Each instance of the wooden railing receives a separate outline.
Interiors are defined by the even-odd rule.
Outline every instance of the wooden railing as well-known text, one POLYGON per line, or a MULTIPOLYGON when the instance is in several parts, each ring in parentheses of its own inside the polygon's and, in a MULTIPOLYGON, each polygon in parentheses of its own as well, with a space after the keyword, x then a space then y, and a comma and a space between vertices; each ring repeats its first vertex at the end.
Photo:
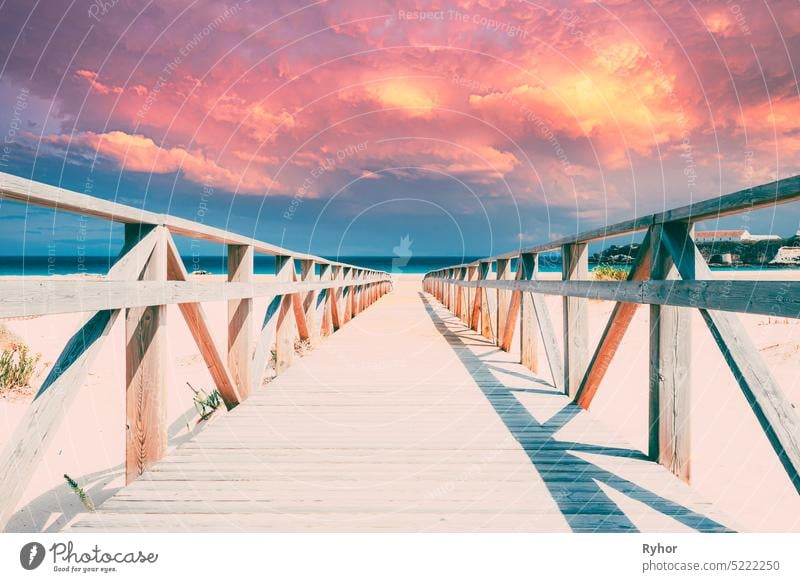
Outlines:
POLYGON ((90 312, 57 358, 0 457, 0 530, 6 524, 72 400, 87 377, 89 369, 118 316, 124 317, 126 337, 126 482, 130 482, 163 456, 167 446, 166 397, 166 304, 177 304, 227 408, 233 408, 262 384, 274 344, 276 374, 289 368, 295 355, 295 338, 307 339, 314 343, 333 333, 393 288, 389 274, 291 251, 267 243, 169 215, 148 212, 0 172, 0 197, 60 211, 95 217, 125 224, 123 248, 105 277, 99 280, 24 278, 0 281, 0 318, 74 312, 90 312), (173 239, 174 234, 225 244, 228 250, 228 281, 203 281, 189 276, 173 239), (228 301, 227 355, 219 352, 201 302, 228 301), (256 252, 276 256, 275 282, 254 281, 254 256, 256 252), (263 318, 256 319, 253 299, 267 297, 267 308, 263 318), (301 274, 297 276, 295 262, 300 260, 301 274))
POLYGON ((539 369, 537 358, 539 336, 555 385, 583 408, 588 409, 634 315, 638 303, 650 305, 649 398, 649 455, 688 482, 690 473, 689 402, 691 345, 690 322, 691 309, 697 309, 711 332, 744 395, 796 489, 800 492, 800 421, 797 411, 781 390, 734 312, 762 314, 792 318, 800 318, 800 281, 754 281, 714 279, 693 238, 694 222, 793 201, 800 198, 800 175, 684 207, 627 221, 533 247, 427 273, 422 285, 461 320, 508 352, 519 321, 521 363, 535 372, 539 369), (645 230, 645 235, 626 282, 589 280, 588 242, 645 230), (588 298, 609 300, 617 302, 596 347, 589 349, 588 298), (559 249, 562 255, 562 281, 537 281, 538 254, 559 249), (543 294, 563 296, 563 355, 543 300, 543 294), (517 259, 516 274, 511 271, 511 259, 517 259))

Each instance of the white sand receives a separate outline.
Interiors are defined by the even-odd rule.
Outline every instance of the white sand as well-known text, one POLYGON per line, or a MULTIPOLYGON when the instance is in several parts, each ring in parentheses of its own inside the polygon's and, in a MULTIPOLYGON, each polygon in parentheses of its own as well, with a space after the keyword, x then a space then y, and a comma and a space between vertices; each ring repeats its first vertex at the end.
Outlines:
MULTIPOLYGON (((738 519, 743 529, 755 531, 800 531, 800 497, 792 487, 700 317, 696 315, 693 329, 692 482, 704 496, 738 519)), ((86 509, 62 479, 66 472, 83 486, 97 505, 121 487, 124 456, 124 326, 120 318, 105 343, 91 371, 87 385, 83 387, 48 449, 41 457, 40 464, 7 531, 58 531, 72 516, 86 509)), ((648 333, 648 308, 640 307, 591 409, 622 438, 641 450, 646 446, 648 333)), ((214 386, 176 305, 168 307, 169 359, 169 434, 172 447, 186 439, 196 428, 197 417, 186 381, 210 391, 214 386)), ((800 321, 746 315, 742 321, 788 397, 800 408, 800 387, 797 367, 800 350, 800 321)), ((42 362, 53 362, 68 338, 77 328, 83 315, 73 314, 3 321, 4 325, 42 356, 42 362)), ((7 442, 28 404, 24 401, 0 400, 0 442, 7 442)), ((224 347, 227 311, 224 302, 204 304, 219 346, 224 347)), ((608 302, 590 302, 591 341, 596 343, 613 305, 608 302)), ((760 272, 724 272, 721 278, 796 278, 797 272, 768 270, 760 272)), ((546 297, 556 330, 561 328, 561 298, 546 297)), ((418 290, 421 276, 399 276, 403 290, 418 290)), ((543 352, 541 374, 549 380, 543 352)), ((256 301, 256 313, 263 313, 265 302, 256 301)))

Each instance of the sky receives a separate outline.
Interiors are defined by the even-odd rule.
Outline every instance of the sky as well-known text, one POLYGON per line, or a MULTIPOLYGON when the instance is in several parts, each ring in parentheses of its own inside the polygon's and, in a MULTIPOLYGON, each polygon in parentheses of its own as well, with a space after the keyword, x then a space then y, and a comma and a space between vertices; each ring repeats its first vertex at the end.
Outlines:
MULTIPOLYGON (((795 65, 800 58, 800 5, 796 0, 548 2, 470 0, 446 2, 322 1, 257 1, 5 0, 0 7, 0 170, 141 208, 178 215, 298 250, 327 256, 390 255, 400 242, 417 255, 483 256, 510 251, 602 225, 720 195, 800 173, 800 96, 795 65)), ((0 254, 106 254, 119 247, 119 226, 0 201, 0 254)), ((797 205, 726 219, 717 226, 788 235, 798 230, 797 205)))

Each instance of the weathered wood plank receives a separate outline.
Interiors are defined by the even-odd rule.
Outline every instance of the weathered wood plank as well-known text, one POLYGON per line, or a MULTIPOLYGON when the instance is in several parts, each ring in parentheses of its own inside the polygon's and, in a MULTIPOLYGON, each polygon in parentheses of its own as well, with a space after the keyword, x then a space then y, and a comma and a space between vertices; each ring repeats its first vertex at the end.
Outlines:
MULTIPOLYGON (((540 333, 534 310, 532 293, 520 291, 519 305, 520 315, 520 344, 521 364, 534 373, 538 371, 538 337, 540 333)), ((520 256, 518 266, 519 280, 532 280, 536 278, 538 270, 538 255, 526 253, 520 256)))
MULTIPOLYGON (((297 293, 290 294, 292 305, 293 314, 294 316, 293 321, 298 337, 303 340, 308 340, 311 336, 311 329, 306 319, 306 307, 303 299, 305 294, 297 293)), ((296 282, 297 280, 297 275, 295 270, 293 269, 291 273, 292 277, 291 281, 296 282)))
MULTIPOLYGON (((574 401, 584 409, 588 409, 597 391, 636 312, 637 303, 617 302, 614 307, 593 356, 590 361, 585 375, 574 401)), ((649 232, 639 249, 636 261, 627 277, 630 282, 644 279, 650 276, 650 237, 649 232)))
POLYGON ((583 243, 615 237, 647 229, 653 225, 682 220, 700 221, 787 203, 800 199, 800 175, 798 175, 717 197, 658 213, 635 218, 595 229, 559 238, 531 247, 527 247, 520 250, 498 255, 480 260, 494 260, 513 257, 520 253, 541 253, 556 249, 565 245, 583 243))
MULTIPOLYGON (((331 313, 332 323, 334 331, 340 329, 344 323, 344 315, 342 311, 342 297, 344 289, 343 287, 336 287, 333 291, 331 302, 331 313)), ((339 284, 344 283, 344 275, 343 268, 336 265, 333 269, 333 281, 339 284)))
MULTIPOLYGON (((228 301, 228 368, 237 388, 238 394, 241 400, 246 399, 254 382, 252 370, 252 356, 254 348, 254 325, 253 302, 252 298, 242 298, 228 301)), ((254 250, 252 246, 236 245, 228 245, 228 270, 227 281, 233 283, 252 284, 254 275, 254 250)))
MULTIPOLYGON (((496 305, 497 298, 495 292, 491 292, 486 288, 481 295, 481 329, 483 337, 492 341, 495 341, 497 326, 497 309, 496 305)), ((490 262, 482 262, 480 265, 482 279, 489 279, 492 275, 492 266, 490 262)))
MULTIPOLYGON (((506 328, 508 323, 510 303, 515 293, 501 289, 497 289, 496 294, 496 303, 497 313, 496 318, 497 324, 496 345, 508 352, 508 347, 503 348, 506 337, 506 328)), ((497 280, 509 280, 512 278, 511 271, 511 259, 497 259, 497 272, 496 276, 497 280)), ((505 345, 510 346, 511 340, 505 345)), ((513 335, 513 328, 511 331, 513 335)))
MULTIPOLYGON (((335 282, 275 282, 241 283, 201 280, 195 277, 185 281, 150 282, 146 281, 124 281, 84 279, 24 279, 0 281, 0 318, 68 313, 131 307, 144 307, 149 305, 191 303, 245 299, 297 293, 304 294, 313 291, 318 292, 329 286, 340 284, 335 282)), ((740 295, 744 298, 746 292, 743 288, 740 295)), ((707 294, 712 295, 714 290, 709 288, 707 294)), ((698 294, 702 295, 704 291, 699 289, 698 294)))
MULTIPOLYGON (((36 463, 42 452, 46 450, 64 419, 65 414, 85 380, 91 365, 117 318, 121 310, 104 310, 87 317, 85 322, 70 339, 52 366, 30 405, 3 449, 0 459, 0 475, 13 477, 0 479, 0 529, 4 528, 14 511, 36 469, 36 463)), ((158 233, 146 226, 139 230, 139 241, 127 238, 119 257, 108 273, 109 280, 138 278, 145 266, 158 238, 158 233)))
POLYGON ((489 527, 527 531, 628 531, 656 527, 725 530, 728 524, 667 471, 624 444, 562 395, 545 388, 507 353, 487 348, 487 342, 409 282, 401 290, 378 304, 368 316, 384 323, 381 333, 393 341, 376 341, 374 335, 357 327, 335 335, 324 346, 272 382, 269 389, 256 392, 233 413, 220 416, 132 486, 119 492, 94 514, 80 516, 74 529, 211 529, 229 526, 258 530, 419 531, 442 528, 452 531, 475 531, 489 527), (489 370, 497 362, 515 377, 509 385, 489 370), (604 492, 610 487, 636 501, 634 509, 604 492), (380 362, 377 374, 366 373, 365 353, 380 362), (520 401, 520 385, 538 387, 525 395, 525 407, 520 401), (657 522, 647 520, 656 512, 673 518, 657 522), (575 427, 583 427, 577 443, 575 427), (327 374, 335 364, 336 376, 327 374))
MULTIPOLYGON (((690 440, 690 408, 691 380, 690 373, 691 351, 691 325, 690 312, 687 308, 653 305, 650 309, 650 353, 649 455, 684 481, 689 481, 691 469, 690 440)), ((664 227, 657 224, 650 233, 651 261, 650 275, 652 279, 661 280, 675 279, 678 275, 668 250, 664 245, 664 227)))
MULTIPOLYGON (((302 300, 304 316, 308 336, 314 344, 318 344, 320 339, 320 327, 317 321, 317 292, 311 291, 304 295, 302 300)), ((301 280, 308 282, 317 280, 316 269, 314 260, 301 260, 301 280)))
MULTIPOLYGON (((166 305, 156 305, 142 308, 130 308, 126 310, 125 320, 126 356, 126 456, 125 469, 126 483, 132 482, 154 463, 161 459, 166 451, 168 438, 167 431, 166 372, 167 359, 166 305)), ((140 278, 147 280, 165 281, 167 277, 167 239, 168 233, 164 227, 156 227, 156 243, 140 278)), ((138 240, 139 225, 126 225, 126 239, 138 240)))
MULTIPOLYGON (((238 391, 235 381, 230 373, 213 337, 204 309, 200 303, 180 303, 179 308, 194 340, 224 403, 229 411, 243 400, 238 391)), ((169 280, 187 281, 188 275, 172 236, 168 234, 166 238, 167 246, 167 276, 169 280)))
MULTIPOLYGON (((295 321, 296 312, 294 308, 293 295, 283 295, 281 299, 276 318, 275 362, 275 370, 278 375, 284 372, 292 365, 295 356, 294 343, 297 336, 295 321)), ((294 260, 288 256, 276 256, 276 279, 284 281, 294 280, 295 274, 294 260)))
MULTIPOLYGON (((327 337, 333 333, 332 306, 332 290, 328 289, 323 289, 318 292, 316 303, 316 320, 319 321, 319 331, 318 333, 321 338, 327 337)), ((320 273, 319 278, 321 282, 327 282, 333 279, 333 268, 329 265, 320 265, 320 273)))
POLYGON ((755 314, 769 315, 775 317, 800 318, 800 285, 792 281, 702 280, 632 281, 497 281, 485 281, 457 283, 464 286, 498 288, 543 294, 605 300, 626 303, 672 305, 678 307, 689 307, 755 314))
MULTIPOLYGON (((701 313, 747 401, 754 413, 795 488, 800 492, 800 417, 792 404, 786 397, 772 376, 769 369, 737 317, 733 314, 701 309, 701 313)), ((678 223, 664 225, 664 242, 681 276, 686 279, 711 277, 711 272, 691 238, 688 226, 678 223)))
MULTIPOLYGON (((572 296, 568 296, 563 299, 564 344, 564 360, 565 376, 564 383, 565 393, 569 396, 574 397, 578 390, 587 366, 589 356, 588 351, 588 303, 586 299, 572 296)), ((588 263, 588 244, 568 244, 562 247, 562 277, 564 281, 585 280, 589 278, 588 263)))

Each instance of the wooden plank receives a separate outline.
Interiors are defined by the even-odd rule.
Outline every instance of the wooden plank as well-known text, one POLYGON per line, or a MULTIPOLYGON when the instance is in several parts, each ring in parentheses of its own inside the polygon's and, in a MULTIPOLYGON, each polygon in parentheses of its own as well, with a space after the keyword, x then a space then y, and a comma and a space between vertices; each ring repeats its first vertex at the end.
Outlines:
POLYGON ((401 283, 399 291, 378 304, 370 315, 383 323, 382 331, 392 342, 376 341, 372 333, 357 326, 330 339, 336 350, 318 350, 230 413, 220 416, 131 487, 120 490, 94 514, 78 516, 75 529, 182 530, 232 528, 263 530, 427 531, 438 527, 460 532, 483 529, 564 531, 646 529, 660 527, 724 530, 729 525, 671 474, 632 449, 561 395, 544 387, 507 353, 490 349, 478 334, 467 330, 431 296, 420 297, 414 283, 401 283), (498 364, 514 378, 504 382, 483 366, 488 351, 492 365, 498 364), (616 495, 606 495, 608 486, 631 498, 631 503, 618 503, 616 495), (380 362, 376 373, 368 372, 366 356, 380 362), (660 513, 671 518, 657 521, 646 516, 660 513), (524 394, 524 407, 518 389, 538 387, 524 394), (413 435, 409 436, 408 415, 413 415, 413 435))
MULTIPOLYGON (((654 305, 650 307, 649 439, 648 454, 684 481, 689 481, 691 468, 690 441, 690 405, 691 383, 690 371, 691 355, 691 321, 689 308, 654 305)), ((678 275, 668 251, 663 242, 663 227, 658 225, 652 228, 650 245, 652 255, 650 274, 651 278, 664 280, 675 279, 678 275)))
MULTIPOLYGON (((509 303, 514 293, 499 288, 496 292, 496 306, 497 312, 496 319, 497 323, 496 344, 502 348, 505 336, 505 332, 509 313, 509 303)), ((509 280, 512 278, 511 273, 511 259, 498 259, 496 263, 497 267, 496 280, 509 280)))
MULTIPOLYGON (((492 341, 496 338, 497 325, 496 294, 485 289, 481 296, 481 330, 483 337, 492 341)), ((489 279, 492 274, 491 262, 482 262, 480 266, 482 279, 489 279)))
MULTIPOLYGON (((295 314, 292 295, 283 295, 276 317, 275 370, 277 375, 286 371, 292 364, 295 356, 294 343, 297 336, 295 321, 295 314)), ((276 279, 283 281, 288 280, 293 280, 295 276, 295 269, 293 259, 288 256, 276 256, 276 279)))
POLYGON ((765 184, 658 213, 643 216, 556 239, 531 247, 482 259, 488 261, 513 257, 520 253, 541 253, 559 248, 565 245, 584 243, 616 237, 647 229, 653 225, 682 220, 696 222, 709 219, 714 219, 735 214, 788 203, 800 199, 800 174, 765 184))
POLYGON ((479 287, 475 288, 475 293, 473 297, 472 312, 471 317, 470 328, 478 332, 481 328, 481 314, 483 299, 482 300, 483 289, 479 287))
MULTIPOLYGON (((539 365, 538 360, 538 337, 541 332, 539 331, 534 310, 532 293, 520 292, 519 305, 520 316, 520 346, 521 364, 533 372, 538 372, 539 365)), ((519 280, 532 280, 536 278, 538 271, 538 255, 527 253, 520 255, 518 266, 519 280)))
MULTIPOLYGON (((331 304, 331 316, 333 328, 334 331, 339 329, 343 325, 342 296, 344 288, 342 287, 337 287, 332 291, 331 304)), ((343 267, 334 266, 332 269, 333 273, 333 281, 339 284, 343 283, 344 278, 343 267)))
POLYGON ((604 300, 626 303, 671 305, 679 307, 690 307, 794 318, 800 318, 800 285, 793 281, 782 281, 717 280, 623 281, 496 281, 454 282, 464 287, 495 288, 552 295, 604 300))
MULTIPOLYGON (((297 293, 302 294, 321 291, 327 285, 334 286, 341 283, 332 282, 234 283, 204 280, 193 277, 186 281, 149 282, 145 281, 117 281, 105 279, 39 279, 26 277, 14 280, 0 280, 0 317, 15 317, 91 311, 129 307, 144 307, 149 305, 191 303, 245 299, 297 293)), ((752 302, 746 301, 748 290, 754 292, 752 286, 746 288, 734 286, 733 291, 740 293, 744 305, 757 302, 763 295, 766 299, 769 288, 755 289, 756 293, 752 302)), ((714 289, 698 289, 695 293, 713 295, 714 289)), ((641 296, 642 290, 637 288, 636 293, 641 296)))
MULTIPOLYGON (((126 456, 125 470, 126 483, 132 482, 154 463, 161 459, 166 451, 168 438, 167 431, 166 372, 167 359, 166 305, 157 305, 141 308, 128 308, 125 315, 126 359, 126 456)), ((156 227, 156 243, 140 277, 145 280, 164 281, 167 277, 167 230, 163 227, 156 227)), ((139 225, 126 226, 126 240, 139 240, 139 225)))
MULTIPOLYGON (((452 310, 455 315, 460 319, 462 318, 463 296, 464 296, 462 287, 458 286, 454 286, 454 302, 452 310)), ((465 279, 465 271, 463 268, 453 269, 453 278, 460 281, 465 279)))
MULTIPOLYGON (((311 330, 306 319, 306 307, 303 299, 305 294, 297 293, 290 294, 292 305, 294 326, 295 326, 298 337, 303 340, 308 340, 311 336, 311 330)), ((292 281, 297 281, 297 276, 296 271, 293 270, 291 274, 292 276, 292 281)))
MULTIPOLYGON (((578 390, 587 366, 589 356, 588 351, 588 301, 582 298, 568 296, 563 299, 564 366, 565 370, 564 388, 566 395, 574 397, 578 390)), ((562 246, 562 278, 566 281, 585 280, 589 278, 588 263, 588 245, 581 243, 562 246)))
MULTIPOLYGON (((0 475, 15 477, 0 479, 0 529, 4 528, 19 502, 35 471, 37 461, 42 453, 47 450, 80 388, 84 383, 90 367, 117 318, 121 310, 104 310, 89 316, 67 343, 48 373, 33 400, 5 445, 0 458, 0 475)), ((158 238, 158 233, 148 227, 139 230, 139 241, 127 238, 120 255, 108 273, 108 277, 113 280, 140 277, 158 238)))
MULTIPOLYGON (((204 309, 200 303, 180 303, 179 308, 220 395, 228 410, 236 406, 242 399, 237 389, 235 381, 230 373, 213 337, 204 309)), ((166 237, 167 249, 167 276, 169 280, 187 281, 188 274, 172 237, 169 233, 166 237)))
MULTIPOLYGON (((791 482, 800 494, 800 418, 794 406, 786 397, 770 372, 769 368, 754 345, 737 317, 733 314, 710 310, 700 309, 702 316, 731 370, 738 384, 784 468, 791 482)), ((664 243, 682 278, 708 278, 712 276, 710 270, 690 236, 690 232, 686 224, 675 223, 664 226, 664 243)))
MULTIPOLYGON (((316 305, 316 319, 319 323, 319 329, 318 333, 321 338, 327 337, 333 333, 332 306, 332 290, 327 289, 323 289, 317 294, 316 305)), ((333 274, 333 268, 329 265, 320 265, 320 273, 319 278, 321 282, 326 282, 332 280, 333 274)))
POLYGON ((353 278, 353 268, 344 267, 342 276, 345 285, 342 289, 342 311, 341 324, 344 325, 348 323, 352 318, 352 304, 353 288, 351 282, 353 278))
POLYGON ((127 224, 164 225, 172 234, 229 245, 250 246, 258 252, 273 255, 290 255, 299 260, 305 259, 327 264, 342 264, 319 257, 302 253, 296 253, 278 246, 204 224, 169 215, 155 213, 113 202, 91 195, 82 194, 55 186, 0 172, 0 198, 43 207, 127 224))
MULTIPOLYGON (((252 368, 252 358, 255 345, 254 329, 253 299, 248 298, 230 300, 228 304, 228 368, 237 388, 238 396, 242 400, 247 398, 254 383, 252 368)), ((228 245, 228 282, 248 285, 252 284, 254 275, 254 250, 252 246, 236 245, 228 245)))
MULTIPOLYGON (((584 409, 588 409, 599 387, 636 312, 637 303, 617 302, 614 307, 596 348, 575 398, 575 402, 584 409)), ((628 281, 635 281, 642 280, 650 276, 650 234, 648 233, 638 250, 637 258, 628 276, 628 281)))
MULTIPOLYGON (((466 293, 465 320, 465 324, 472 329, 477 329, 477 325, 474 324, 475 312, 475 298, 477 289, 470 287, 465 288, 466 293)), ((467 274, 466 279, 468 281, 473 281, 477 280, 478 274, 478 268, 474 266, 466 267, 467 274)))
MULTIPOLYGON (((313 344, 318 344, 320 339, 320 326, 317 320, 317 298, 318 292, 311 291, 306 294, 302 301, 303 305, 304 317, 307 328, 307 333, 313 344)), ((301 260, 301 279, 308 282, 317 280, 316 269, 314 260, 301 260)))
MULTIPOLYGON (((507 352, 511 349, 515 332, 517 328, 517 322, 520 312, 521 298, 522 292, 514 290, 506 292, 506 297, 509 297, 505 315, 505 320, 502 338, 500 344, 501 349, 507 352)), ((524 268, 521 264, 521 260, 518 260, 517 268, 515 276, 516 280, 524 280, 524 268)))

